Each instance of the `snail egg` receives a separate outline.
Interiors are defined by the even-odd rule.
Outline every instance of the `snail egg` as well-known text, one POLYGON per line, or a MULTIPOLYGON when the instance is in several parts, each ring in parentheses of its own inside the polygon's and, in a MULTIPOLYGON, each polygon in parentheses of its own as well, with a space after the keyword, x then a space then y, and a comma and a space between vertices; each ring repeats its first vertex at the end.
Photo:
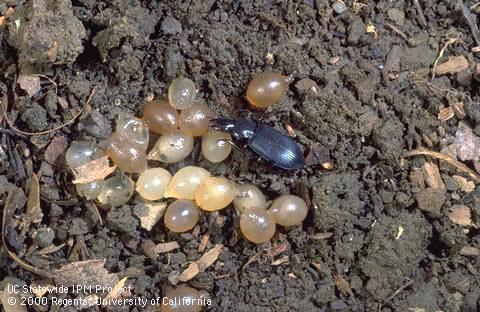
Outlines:
POLYGON ((100 157, 101 157, 102 152, 94 143, 88 142, 76 142, 71 145, 67 151, 65 156, 67 165, 71 168, 76 168, 86 164, 100 157))
POLYGON ((130 116, 122 113, 118 117, 116 130, 125 140, 130 142, 134 145, 138 145, 141 150, 142 146, 145 151, 148 146, 149 134, 148 129, 142 121, 138 118, 130 116))
POLYGON ((172 203, 168 206, 164 218, 165 226, 173 232, 180 233, 185 232, 193 228, 198 222, 200 215, 200 211, 197 206, 193 201, 185 199, 177 199, 172 203))
POLYGON ((238 193, 235 197, 233 201, 233 205, 239 212, 243 212, 245 210, 254 208, 266 210, 267 206, 266 199, 262 191, 252 184, 246 184, 238 187, 238 193))
POLYGON ((289 85, 293 80, 293 76, 285 76, 279 73, 271 72, 264 72, 256 75, 249 83, 247 89, 247 99, 251 105, 261 108, 265 108, 277 102, 280 98, 284 96, 287 90, 289 85))
POLYGON ((190 107, 186 109, 181 111, 179 119, 179 126, 181 130, 193 136, 200 136, 204 135, 207 131, 210 119, 213 118, 213 112, 208 106, 203 104, 195 103, 190 107))
POLYGON ((174 163, 179 162, 183 160, 192 152, 193 148, 194 140, 192 136, 185 133, 179 130, 176 130, 169 133, 163 135, 159 138, 151 152, 149 153, 148 158, 149 159, 160 161, 167 163, 174 163))
POLYGON ((195 200, 195 193, 200 184, 202 184, 205 180, 211 176, 210 172, 203 168, 194 166, 188 166, 179 170, 173 177, 168 185, 165 197, 170 197, 186 199, 195 200))
POLYGON ((82 184, 76 184, 76 190, 77 194, 88 199, 88 200, 97 198, 101 192, 104 184, 104 180, 96 180, 98 181, 93 181, 88 183, 82 184))
POLYGON ((136 191, 145 199, 151 201, 160 199, 164 197, 165 191, 172 177, 172 175, 166 170, 162 168, 151 168, 142 172, 139 177, 136 186, 136 191))
POLYGON ((292 226, 300 224, 307 217, 308 209, 306 203, 303 199, 297 196, 293 195, 282 195, 275 199, 272 205, 269 210, 273 214, 276 223, 285 226, 292 226))
POLYGON ((275 221, 271 213, 266 210, 253 208, 245 210, 241 215, 240 220, 240 228, 243 235, 250 241, 257 244, 263 243, 268 241, 274 236, 276 229, 275 221))
POLYGON ((123 205, 129 201, 133 194, 134 190, 134 183, 129 177, 124 174, 119 174, 106 180, 100 194, 97 198, 100 203, 105 205, 109 205, 113 207, 117 207, 123 205))
POLYGON ((108 140, 108 143, 106 153, 120 169, 126 172, 131 173, 140 173, 147 169, 147 159, 146 152, 143 147, 133 143, 127 139, 118 132, 113 132, 108 140))
POLYGON ((201 303, 203 302, 200 292, 193 288, 187 286, 184 286, 173 289, 169 289, 165 294, 165 296, 162 301, 161 312, 197 312, 201 311, 202 307, 201 303))
POLYGON ((236 186, 231 182, 224 178, 218 177, 209 177, 198 187, 196 191, 195 198, 196 202, 201 209, 208 211, 214 211, 219 210, 224 208, 230 204, 237 193, 236 186))
POLYGON ((171 83, 168 89, 168 98, 169 102, 175 109, 182 110, 192 106, 193 103, 196 96, 197 90, 194 84, 190 79, 184 78, 174 79, 171 83))
POLYGON ((204 157, 211 162, 216 163, 220 162, 224 160, 228 157, 232 150, 232 146, 229 142, 231 142, 232 138, 230 134, 225 132, 217 131, 219 132, 209 132, 205 134, 202 138, 201 150, 204 157))
POLYGON ((167 133, 174 130, 178 128, 178 122, 179 118, 178 113, 167 101, 159 100, 155 100, 146 104, 143 111, 143 116, 142 118, 149 130, 153 132, 158 134, 162 134, 167 133))

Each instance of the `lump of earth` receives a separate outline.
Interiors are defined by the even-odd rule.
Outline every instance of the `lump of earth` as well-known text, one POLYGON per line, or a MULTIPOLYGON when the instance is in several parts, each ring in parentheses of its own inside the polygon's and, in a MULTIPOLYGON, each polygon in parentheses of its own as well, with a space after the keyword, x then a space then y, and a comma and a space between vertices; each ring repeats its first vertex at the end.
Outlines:
POLYGON ((367 237, 368 246, 366 251, 366 255, 361 258, 359 262, 361 269, 367 278, 366 289, 376 300, 380 301, 384 300, 407 282, 405 278, 413 275, 419 264, 428 252, 427 248, 432 234, 432 230, 431 226, 418 210, 412 213, 404 211, 396 217, 384 216, 379 218, 367 237), (404 229, 403 233, 399 238, 398 235, 400 225, 404 229))
POLYGON ((10 17, 8 27, 8 43, 17 49, 19 54, 19 63, 22 65, 66 64, 70 64, 74 62, 79 54, 83 51, 82 39, 86 37, 86 31, 82 23, 73 15, 72 5, 70 1, 50 0, 30 0, 26 5, 17 9, 14 14, 10 17))
POLYGON ((133 237, 139 236, 136 230, 139 225, 139 221, 132 214, 131 208, 125 205, 124 206, 110 210, 107 215, 106 221, 110 227, 117 231, 125 233, 133 237))
POLYGON ((403 146, 404 138, 404 128, 403 124, 399 120, 395 118, 396 119, 390 119, 386 121, 379 127, 373 130, 373 139, 375 146, 379 148, 381 152, 381 158, 391 162, 394 162, 399 160, 401 156, 403 146))
POLYGON ((435 218, 441 217, 441 208, 444 203, 446 199, 445 189, 433 188, 428 188, 423 190, 422 190, 415 195, 416 200, 418 204, 419 209, 427 212, 431 216, 435 218))
POLYGON ((48 125, 47 120, 47 113, 45 109, 40 105, 35 102, 28 108, 27 108, 21 116, 22 121, 23 121, 27 124, 29 129, 33 131, 44 131, 48 125))

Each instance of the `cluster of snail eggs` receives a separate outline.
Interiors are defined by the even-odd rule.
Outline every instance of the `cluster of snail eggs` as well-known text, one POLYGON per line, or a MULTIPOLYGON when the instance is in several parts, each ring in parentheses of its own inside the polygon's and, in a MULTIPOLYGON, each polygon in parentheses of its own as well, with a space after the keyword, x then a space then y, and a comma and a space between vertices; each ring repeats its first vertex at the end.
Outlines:
MULTIPOLYGON (((115 130, 107 141, 107 147, 104 152, 92 142, 76 142, 71 145, 66 154, 66 161, 69 167, 75 169, 106 154, 121 171, 109 178, 76 185, 77 194, 88 199, 97 199, 101 204, 116 207, 128 203, 135 190, 146 201, 164 200, 166 197, 175 199, 167 208, 164 217, 165 226, 173 232, 181 233, 190 230, 198 223, 202 210, 210 212, 223 209, 232 203, 240 214, 240 229, 246 238, 255 243, 262 243, 271 239, 276 231, 276 224, 288 227, 299 224, 305 219, 308 211, 305 201, 299 197, 292 195, 283 195, 274 200, 272 206, 267 211, 267 200, 262 191, 252 184, 238 185, 225 178, 212 176, 208 170, 195 166, 188 166, 180 169, 173 175, 167 170, 160 167, 148 168, 148 159, 170 164, 184 160, 193 151, 194 137, 202 137, 201 148, 204 158, 215 164, 226 159, 232 151, 231 135, 225 132, 209 130, 209 122, 214 116, 209 106, 196 102, 197 90, 193 82, 185 78, 173 80, 168 89, 168 100, 153 100, 146 104, 141 119, 125 114, 120 114, 115 130), (147 154, 150 132, 160 135, 153 148, 147 154), (127 174, 139 174, 136 184, 127 174)), ((268 72, 257 75, 248 85, 247 98, 251 105, 264 108, 278 101, 285 93, 293 78, 276 73, 268 72)))
POLYGON ((252 184, 246 184, 239 187, 239 191, 233 201, 234 207, 241 213, 240 220, 240 229, 243 235, 250 241, 258 244, 269 241, 274 235, 276 231, 276 224, 287 227, 301 224, 307 215, 308 209, 305 201, 300 197, 293 195, 281 195, 274 200, 270 208, 267 211, 267 201, 263 193, 257 187, 252 184))

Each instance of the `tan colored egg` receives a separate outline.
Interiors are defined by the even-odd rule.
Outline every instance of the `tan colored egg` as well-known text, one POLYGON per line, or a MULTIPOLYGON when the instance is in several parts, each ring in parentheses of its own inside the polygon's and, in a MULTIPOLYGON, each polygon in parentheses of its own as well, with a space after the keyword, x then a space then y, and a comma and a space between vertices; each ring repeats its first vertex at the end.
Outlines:
POLYGON ((219 210, 224 208, 230 204, 237 193, 236 185, 224 178, 218 177, 210 177, 205 180, 197 189, 195 196, 196 202, 199 207, 204 210, 209 211, 214 211, 219 210))
POLYGON ((160 134, 164 134, 172 131, 177 129, 178 125, 179 117, 177 110, 172 107, 167 101, 161 100, 155 100, 146 104, 144 108, 142 118, 149 130, 155 133, 160 134))
POLYGON ((93 181, 88 183, 82 184, 77 184, 75 185, 77 194, 88 199, 88 200, 97 198, 101 192, 104 184, 104 180, 96 180, 98 181, 93 181))
POLYGON ((76 142, 71 145, 67 151, 65 156, 67 165, 73 169, 89 163, 89 162, 98 158, 102 156, 102 151, 94 143, 83 141, 85 142, 76 142))
POLYGON ((183 110, 193 105, 197 92, 197 90, 194 84, 190 79, 184 78, 180 78, 178 79, 174 79, 171 83, 168 89, 168 100, 172 107, 179 110, 183 110))
POLYGON ((181 130, 193 136, 201 136, 207 133, 210 118, 213 118, 213 113, 211 109, 206 105, 198 103, 194 103, 191 107, 181 111, 179 119, 179 126, 181 130))
POLYGON ((119 115, 117 122, 116 131, 125 141, 129 141, 133 145, 137 145, 139 149, 144 149, 146 152, 147 146, 148 148, 149 134, 148 129, 143 122, 143 121, 138 118, 129 115, 125 113, 119 115))
POLYGON ((293 195, 282 195, 275 199, 272 205, 269 210, 275 218, 275 222, 280 225, 285 226, 292 226, 296 225, 301 224, 306 217, 308 213, 308 209, 305 200, 297 196, 293 195))
POLYGON ((245 210, 254 208, 266 210, 267 206, 267 202, 265 197, 261 190, 252 184, 245 184, 238 187, 238 193, 235 197, 233 201, 233 205, 239 212, 243 212, 245 210))
POLYGON ((230 154, 232 150, 232 146, 228 141, 232 142, 232 138, 230 134, 225 132, 217 131, 215 132, 207 132, 202 138, 201 150, 204 157, 211 162, 216 163, 220 162, 226 159, 230 154))
POLYGON ((292 76, 285 76, 279 73, 271 72, 264 72, 256 75, 249 83, 247 89, 247 99, 251 105, 261 108, 265 108, 272 105, 282 98, 285 95, 290 83, 294 81, 292 76))
POLYGON ((151 168, 146 170, 141 173, 136 184, 136 190, 144 199, 153 201, 158 200, 164 197, 165 192, 169 183, 172 178, 172 175, 166 169, 162 168, 151 168))
POLYGON ((125 204, 129 201, 133 194, 134 190, 134 183, 129 177, 122 173, 114 176, 106 180, 100 193, 97 199, 101 204, 108 205, 115 207, 121 206, 125 204))
POLYGON ((140 173, 147 169, 147 157, 146 152, 143 145, 134 144, 123 136, 118 132, 113 132, 108 140, 107 149, 105 153, 112 159, 115 165, 119 167, 122 171, 130 173, 140 173))
POLYGON ((174 163, 179 162, 183 160, 192 152, 193 148, 194 140, 192 136, 185 133, 179 130, 176 130, 169 133, 163 135, 159 138, 151 152, 148 154, 148 159, 160 161, 167 163, 174 163))
POLYGON ((177 199, 172 203, 168 206, 164 217, 164 221, 165 225, 169 230, 173 232, 180 233, 188 231, 192 229, 198 222, 200 215, 200 211, 197 206, 193 201, 185 199, 177 199))
POLYGON ((162 312, 200 312, 202 309, 202 303, 205 301, 202 298, 201 293, 195 289, 187 286, 183 286, 167 290, 162 300, 162 304, 160 310, 162 312))
POLYGON ((257 244, 263 243, 268 241, 274 236, 276 229, 275 221, 271 213, 266 210, 262 209, 255 209, 246 209, 241 215, 240 220, 240 228, 243 235, 250 241, 257 244))
POLYGON ((202 184, 205 180, 211 176, 210 172, 203 168, 194 166, 187 166, 177 171, 170 182, 165 193, 165 197, 169 197, 194 200, 196 191, 200 184, 202 184))

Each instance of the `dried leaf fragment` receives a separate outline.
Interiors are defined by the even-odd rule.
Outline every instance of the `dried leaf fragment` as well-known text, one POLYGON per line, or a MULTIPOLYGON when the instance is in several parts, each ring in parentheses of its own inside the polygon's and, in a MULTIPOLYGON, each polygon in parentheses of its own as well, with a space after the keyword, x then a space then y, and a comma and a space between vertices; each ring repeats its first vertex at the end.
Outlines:
POLYGON ((461 56, 452 57, 447 61, 443 63, 436 66, 435 69, 435 74, 438 75, 450 74, 454 73, 458 73, 468 68, 469 64, 467 58, 466 60, 465 56, 461 55, 461 56))
POLYGON ((125 277, 119 281, 118 282, 107 295, 105 298, 106 299, 111 299, 118 298, 125 294, 123 291, 125 284, 128 278, 129 277, 125 277))
POLYGON ((472 225, 471 215, 470 208, 466 206, 462 205, 453 205, 450 210, 450 212, 448 216, 451 221, 455 223, 463 226, 467 226, 472 225))
POLYGON ((223 248, 223 244, 217 244, 207 252, 197 261, 190 264, 187 269, 182 272, 177 278, 178 281, 185 282, 190 280, 200 273, 203 272, 217 260, 223 248))
POLYGON ((442 108, 440 109, 437 117, 439 121, 443 122, 447 121, 452 118, 455 114, 454 109, 451 107, 445 107, 447 108, 442 108))
POLYGON ((167 204, 166 202, 161 202, 157 203, 153 202, 143 202, 136 205, 134 209, 134 213, 140 220, 141 227, 149 231, 153 228, 153 227, 160 219, 164 214, 166 210, 167 204))
POLYGON ((29 222, 34 223, 40 223, 43 217, 43 213, 40 206, 40 189, 38 176, 34 173, 30 179, 29 186, 29 191, 27 205, 26 214, 26 218, 29 222))
POLYGON ((349 284, 344 278, 337 274, 334 274, 335 284, 341 293, 345 296, 348 294, 349 295, 353 297, 354 295, 351 289, 349 284))
POLYGON ((462 176, 454 175, 452 177, 458 185, 461 190, 467 193, 468 193, 472 192, 475 188, 475 183, 472 181, 468 180, 464 177, 462 176))
POLYGON ((431 162, 425 162, 422 168, 423 170, 425 180, 426 184, 432 188, 438 189, 442 189, 444 190, 446 188, 444 183, 441 177, 440 172, 438 167, 435 163, 431 162))
POLYGON ((463 122, 461 122, 455 135, 454 144, 457 151, 457 155, 459 159, 463 161, 468 160, 480 161, 480 138, 474 134, 472 129, 467 125, 463 122))
POLYGON ((107 155, 102 157, 92 161, 82 166, 73 169, 75 176, 74 184, 81 184, 103 179, 112 173, 113 173, 117 166, 110 166, 109 159, 107 155))
POLYGON ((38 76, 28 75, 20 75, 18 78, 18 82, 21 88, 22 89, 28 93, 29 97, 32 97, 41 90, 41 86, 40 79, 38 76))
MULTIPOLYGON (((74 287, 77 285, 83 285, 97 287, 113 287, 118 282, 118 278, 116 274, 111 274, 104 266, 107 259, 98 259, 94 260, 90 260, 75 262, 66 265, 54 272, 54 280, 57 285, 63 285, 67 287, 74 287)), ((100 295, 104 289, 94 292, 100 295)))

